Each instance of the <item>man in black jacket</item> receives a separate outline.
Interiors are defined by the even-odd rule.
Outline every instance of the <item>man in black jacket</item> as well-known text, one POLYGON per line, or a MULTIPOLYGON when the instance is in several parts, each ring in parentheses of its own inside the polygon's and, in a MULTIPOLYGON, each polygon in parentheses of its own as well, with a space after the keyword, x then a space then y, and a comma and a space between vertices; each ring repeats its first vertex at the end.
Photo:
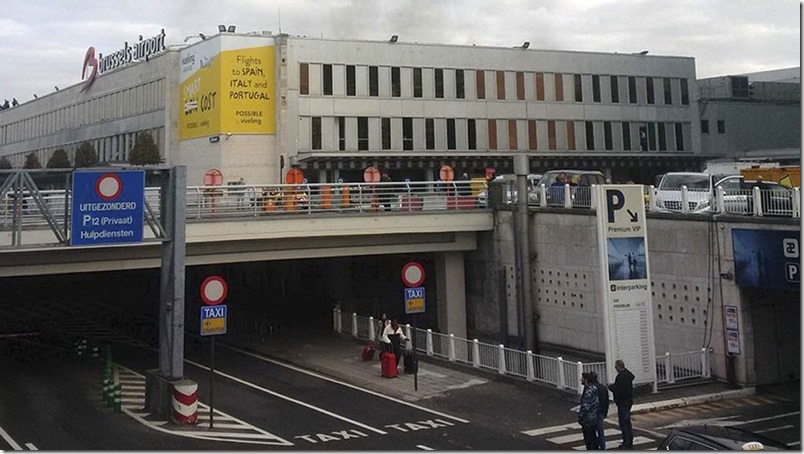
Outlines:
POLYGON ((633 434, 630 416, 631 409, 633 402, 633 383, 634 377, 633 373, 626 369, 622 360, 615 361, 615 369, 618 373, 614 383, 608 386, 614 395, 614 400, 618 410, 618 420, 623 439, 623 443, 620 449, 633 449, 633 434))

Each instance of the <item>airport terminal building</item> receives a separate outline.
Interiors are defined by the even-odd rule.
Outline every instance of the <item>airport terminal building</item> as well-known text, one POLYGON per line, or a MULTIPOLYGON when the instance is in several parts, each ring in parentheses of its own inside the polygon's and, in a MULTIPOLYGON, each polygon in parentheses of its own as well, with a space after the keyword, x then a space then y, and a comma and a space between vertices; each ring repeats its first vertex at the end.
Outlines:
MULTIPOLYGON (((0 156, 8 157, 15 167, 22 167, 27 154, 35 152, 43 166, 55 150, 63 147, 71 158, 82 141, 90 141, 103 164, 127 162, 139 132, 148 131, 153 135, 165 164, 188 166, 188 185, 202 185, 206 171, 220 169, 225 182, 279 183, 291 165, 300 168, 309 182, 362 181, 364 168, 371 166, 387 169, 395 181, 437 179, 439 166, 446 164, 477 177, 513 172, 512 155, 528 154, 533 173, 556 168, 601 169, 612 181, 652 183, 655 175, 674 170, 700 170, 703 162, 694 58, 651 55, 541 50, 522 45, 510 48, 407 43, 394 38, 385 42, 319 39, 267 32, 238 34, 223 32, 188 44, 170 45, 163 32, 103 54, 90 47, 84 59, 84 81, 0 112, 0 156)), ((81 66, 81 56, 76 56, 76 74, 81 66)))

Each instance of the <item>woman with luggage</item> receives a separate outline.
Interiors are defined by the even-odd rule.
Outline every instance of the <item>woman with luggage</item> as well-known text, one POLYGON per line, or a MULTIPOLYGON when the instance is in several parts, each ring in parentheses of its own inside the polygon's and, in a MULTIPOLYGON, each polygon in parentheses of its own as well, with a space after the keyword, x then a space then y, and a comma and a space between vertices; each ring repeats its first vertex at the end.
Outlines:
POLYGON ((393 319, 389 325, 387 325, 383 333, 382 340, 388 344, 385 344, 391 353, 395 354, 396 365, 398 366, 402 353, 402 341, 406 341, 408 339, 399 325, 396 319, 393 319))

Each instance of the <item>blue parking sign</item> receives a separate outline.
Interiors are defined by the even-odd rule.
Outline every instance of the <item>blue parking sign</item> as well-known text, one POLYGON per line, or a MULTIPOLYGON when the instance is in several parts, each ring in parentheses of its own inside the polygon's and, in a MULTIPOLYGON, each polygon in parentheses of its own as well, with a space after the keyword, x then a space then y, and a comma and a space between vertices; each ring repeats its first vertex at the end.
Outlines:
POLYGON ((141 170, 125 170, 121 171, 75 171, 73 177, 70 245, 92 245, 141 242, 143 237, 144 187, 145 172, 141 170))

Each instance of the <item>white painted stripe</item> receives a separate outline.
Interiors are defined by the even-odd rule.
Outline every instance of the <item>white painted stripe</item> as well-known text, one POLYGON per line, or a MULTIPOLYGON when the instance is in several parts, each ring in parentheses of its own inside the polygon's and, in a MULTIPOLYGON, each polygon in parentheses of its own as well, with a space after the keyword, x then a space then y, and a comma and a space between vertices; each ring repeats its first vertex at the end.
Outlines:
MULTIPOLYGON (((634 446, 651 442, 655 441, 645 437, 638 436, 634 438, 633 443, 634 446)), ((574 450, 584 450, 586 449, 585 445, 575 446, 571 448, 574 450)), ((619 449, 619 445, 615 446, 610 446, 605 450, 612 450, 619 449)), ((652 450, 656 450, 656 448, 651 448, 652 450)), ((582 434, 581 437, 582 439, 582 434)))
MULTIPOLYGON (((547 441, 558 444, 564 444, 578 441, 583 439, 583 432, 567 435, 547 439, 547 441)), ((609 428, 604 431, 605 436, 610 436, 619 435, 622 433, 618 430, 609 428)))
MULTIPOLYGON (((288 401, 307 408, 341 420, 374 432, 383 435, 387 434, 387 432, 337 414, 316 406, 298 400, 267 389, 215 369, 215 373, 221 376, 263 392, 268 394, 288 401)), ((186 362, 204 370, 209 370, 208 367, 190 360, 185 359, 186 362)))
POLYGON ((121 403, 144 403, 146 399, 142 398, 125 398, 121 397, 121 403))
POLYGON ((147 394, 143 391, 144 392, 138 391, 121 391, 121 396, 138 396, 143 397, 147 394))
POLYGON ((758 433, 759 434, 773 431, 786 429, 790 428, 794 428, 796 426, 790 425, 786 425, 782 426, 779 426, 767 429, 759 430, 754 430, 754 433, 758 433))
POLYGON ((417 445, 416 447, 422 450, 431 451, 435 450, 433 449, 435 448, 431 448, 424 445, 417 445))
MULTIPOLYGON (((243 426, 242 424, 233 424, 219 423, 218 418, 216 418, 213 425, 214 429, 236 429, 251 430, 251 427, 247 426, 243 426)), ((198 418, 198 425, 202 425, 209 426, 209 419, 204 419, 198 418)))
MULTIPOLYGON (((272 439, 275 437, 271 434, 266 435, 264 434, 254 433, 232 432, 209 432, 208 430, 203 432, 197 431, 183 432, 186 433, 191 433, 203 438, 217 437, 226 438, 256 439, 272 439)), ((217 428, 217 426, 213 426, 213 430, 217 428)))
POLYGON ((769 417, 756 419, 742 422, 738 425, 744 425, 746 424, 759 422, 770 421, 770 420, 783 418, 800 414, 800 412, 796 411, 798 412, 793 412, 769 417))
POLYGON ((22 450, 22 447, 14 441, 6 431, 1 427, 0 428, 0 436, 8 442, 14 450, 22 450))
POLYGON ((800 445, 800 441, 796 441, 796 442, 787 443, 787 446, 793 447, 794 446, 800 445))
POLYGON ((547 428, 534 429, 526 431, 520 432, 526 435, 535 436, 562 431, 574 429, 578 428, 578 423, 571 423, 565 425, 546 427, 547 428))
POLYGON ((36 448, 36 446, 31 443, 26 443, 25 446, 28 447, 29 450, 38 450, 38 448, 36 448))
POLYGON ((334 383, 378 397, 382 398, 426 412, 427 412, 463 423, 469 423, 468 420, 440 412, 433 410, 399 399, 395 398, 370 390, 363 388, 325 376, 285 363, 268 358, 233 347, 224 345, 221 347, 252 357, 302 373, 327 381, 334 383))

